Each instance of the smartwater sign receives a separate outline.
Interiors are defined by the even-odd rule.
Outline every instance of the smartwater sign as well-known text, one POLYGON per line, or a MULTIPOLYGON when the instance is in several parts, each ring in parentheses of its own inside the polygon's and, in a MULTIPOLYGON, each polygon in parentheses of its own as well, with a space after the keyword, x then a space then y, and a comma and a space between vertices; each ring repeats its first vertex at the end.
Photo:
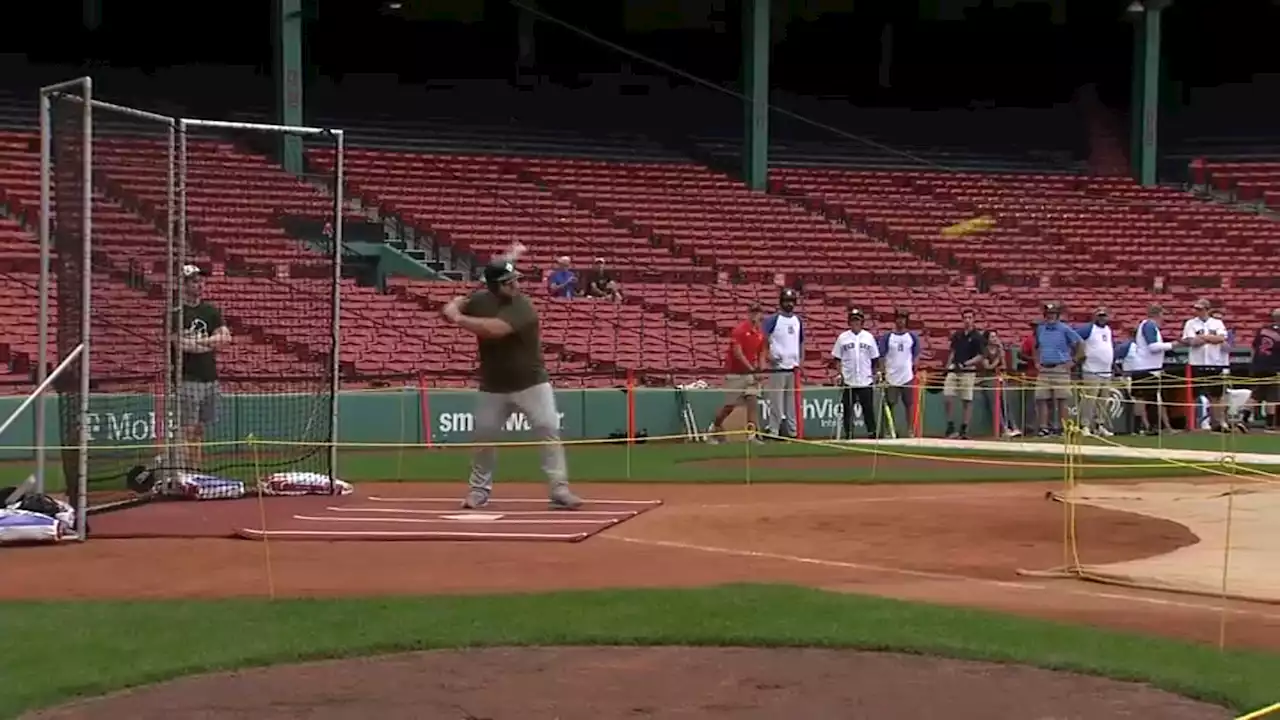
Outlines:
MULTIPOLYGON (((439 415, 434 433, 442 441, 446 441, 453 436, 460 436, 469 435, 475 432, 475 415, 470 412, 447 412, 439 415)), ((522 433, 531 433, 534 429, 528 415, 520 410, 509 414, 497 427, 499 434, 508 435, 522 433)), ((557 412, 557 430, 562 433, 565 428, 564 422, 565 412, 557 412)))

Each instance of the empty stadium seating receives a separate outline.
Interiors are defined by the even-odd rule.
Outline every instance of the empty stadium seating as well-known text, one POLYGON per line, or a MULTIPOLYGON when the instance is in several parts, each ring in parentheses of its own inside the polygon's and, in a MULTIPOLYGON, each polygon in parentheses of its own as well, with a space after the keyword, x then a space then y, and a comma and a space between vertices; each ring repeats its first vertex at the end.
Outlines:
POLYGON ((1209 161, 1203 165, 1208 180, 1216 190, 1233 193, 1237 199, 1247 202, 1260 202, 1272 209, 1280 211, 1280 162, 1252 161, 1209 161))
MULTIPOLYGON (((541 310, 545 359, 562 384, 609 385, 631 372, 643 383, 709 379, 724 360, 724 336, 752 301, 773 307, 780 282, 803 287, 802 311, 810 322, 805 374, 825 379, 831 340, 845 325, 845 308, 856 304, 870 315, 873 328, 887 328, 895 308, 907 309, 926 340, 925 367, 937 367, 946 353, 946 337, 966 307, 1011 344, 1022 337, 1044 298, 1062 299, 1079 322, 1097 305, 1109 306, 1122 335, 1141 318, 1149 302, 1162 302, 1178 322, 1201 294, 1222 301, 1242 344, 1280 298, 1276 285, 1280 224, 1168 188, 1142 188, 1125 179, 1028 172, 994 174, 786 165, 772 170, 770 193, 751 191, 727 175, 691 163, 657 158, 644 161, 398 150, 386 144, 348 149, 345 166, 352 217, 397 217, 458 257, 484 259, 518 239, 528 245, 526 290, 541 310), (600 256, 623 281, 625 302, 546 298, 543 274, 559 255, 570 255, 579 274, 600 256), (949 238, 941 229, 977 215, 991 215, 997 224, 987 233, 949 238)), ((227 140, 197 139, 190 143, 189 207, 190 259, 213 271, 206 288, 242 340, 222 355, 224 372, 242 381, 314 373, 307 343, 326 326, 328 281, 298 271, 323 260, 280 225, 282 215, 324 219, 332 213, 332 197, 322 185, 292 176, 255 151, 227 140)), ((160 355, 136 349, 160 344, 162 265, 167 209, 163 148, 151 137, 107 134, 99 141, 94 206, 97 273, 93 284, 103 312, 95 317, 104 372, 144 376, 159 373, 160 355)), ((441 320, 438 308, 473 284, 389 278, 385 292, 343 280, 341 364, 346 382, 416 378, 445 387, 471 383, 475 339, 441 320)), ((35 356, 35 227, 39 197, 36 135, 19 130, 0 136, 0 287, 0 368, 0 384, 28 385, 35 356)), ((306 157, 317 178, 332 169, 332 154, 312 150, 306 157)))

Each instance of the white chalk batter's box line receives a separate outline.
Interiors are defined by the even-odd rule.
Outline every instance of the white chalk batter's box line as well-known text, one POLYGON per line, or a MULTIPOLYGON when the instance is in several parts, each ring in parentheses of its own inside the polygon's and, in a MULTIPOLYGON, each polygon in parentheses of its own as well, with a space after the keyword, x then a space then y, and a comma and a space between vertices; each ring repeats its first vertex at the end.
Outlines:
POLYGON ((469 516, 458 514, 452 517, 427 518, 373 517, 343 517, 294 515, 292 519, 311 522, 362 523, 438 524, 451 525, 467 524, 544 525, 588 525, 608 527, 622 522, 625 518, 598 519, 576 519, 572 518, 556 519, 547 518, 535 519, 506 519, 499 512, 486 516, 476 514, 469 516))
MULTIPOLYGON (((460 502, 457 497, 393 497, 371 496, 365 499, 374 502, 422 503, 442 503, 456 505, 460 502)), ((664 504, 662 500, 605 499, 587 498, 585 500, 588 505, 626 505, 651 507, 664 504)), ((494 498, 493 502, 497 504, 513 503, 518 504, 546 504, 549 500, 536 498, 494 498)))
POLYGON ((585 532, 567 533, 528 533, 492 531, 488 532, 432 531, 382 531, 360 530, 352 531, 330 530, 265 530, 246 528, 239 530, 240 536, 255 539, 280 539, 329 541, 337 539, 376 540, 473 540, 579 541, 584 540, 592 534, 585 532))
POLYGON ((444 510, 429 510, 423 509, 347 506, 331 506, 326 508, 328 512, 439 516, 463 515, 469 513, 527 517, 531 516, 556 517, 599 517, 605 519, 629 519, 641 513, 639 511, 535 510, 515 510, 511 511, 489 510, 468 510, 464 509, 444 510))

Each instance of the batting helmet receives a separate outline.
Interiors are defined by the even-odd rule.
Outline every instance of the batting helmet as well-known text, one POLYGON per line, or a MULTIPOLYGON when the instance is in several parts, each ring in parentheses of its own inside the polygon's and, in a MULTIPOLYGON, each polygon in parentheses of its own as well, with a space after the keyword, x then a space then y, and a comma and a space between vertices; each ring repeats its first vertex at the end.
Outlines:
POLYGON ((795 305, 799 299, 798 293, 793 288, 783 288, 779 294, 779 305, 785 308, 789 309, 795 305))
POLYGON ((499 285, 522 276, 511 261, 503 259, 494 259, 483 269, 483 280, 490 291, 496 291, 499 285))

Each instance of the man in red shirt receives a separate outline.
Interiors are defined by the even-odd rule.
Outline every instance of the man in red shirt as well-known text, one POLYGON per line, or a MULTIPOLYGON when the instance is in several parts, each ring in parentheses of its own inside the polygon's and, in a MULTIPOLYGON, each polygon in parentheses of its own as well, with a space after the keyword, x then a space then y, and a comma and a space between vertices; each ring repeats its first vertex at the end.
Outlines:
POLYGON ((708 431, 708 442, 714 444, 721 442, 723 438, 715 433, 723 433, 723 423, 739 403, 745 407, 748 426, 752 431, 747 441, 758 443, 762 441, 753 431, 759 427, 758 401, 761 390, 760 380, 756 374, 760 369, 764 357, 765 337, 761 327, 762 311, 758 304, 754 303, 748 307, 746 319, 734 328, 730 335, 726 364, 727 371, 725 385, 730 394, 726 404, 720 409, 708 431))

